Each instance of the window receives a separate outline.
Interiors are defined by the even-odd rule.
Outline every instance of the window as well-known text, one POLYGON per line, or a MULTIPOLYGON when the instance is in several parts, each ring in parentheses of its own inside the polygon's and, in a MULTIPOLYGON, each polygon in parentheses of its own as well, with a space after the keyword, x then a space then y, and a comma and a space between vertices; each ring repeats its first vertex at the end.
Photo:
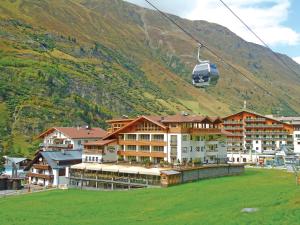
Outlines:
POLYGON ((164 147, 162 146, 152 146, 152 151, 159 152, 164 152, 164 147))
POLYGON ((136 140, 136 134, 128 134, 127 136, 127 140, 136 140))
POLYGON ((150 146, 139 146, 140 151, 150 151, 150 146))
POLYGON ((243 158, 243 162, 246 162, 246 158, 243 158))
POLYGON ((200 147, 196 147, 196 151, 199 152, 200 152, 200 147))
POLYGON ((187 141, 188 137, 187 135, 182 135, 182 141, 187 141))
POLYGON ((182 149, 182 153, 187 153, 188 152, 188 148, 187 147, 183 147, 182 149))
POLYGON ((241 161, 239 160, 241 159, 237 158, 237 162, 241 161))
POLYGON ((194 151, 193 150, 192 146, 190 146, 190 152, 194 151))
POLYGON ((170 138, 171 145, 177 145, 177 135, 171 135, 170 138))
POLYGON ((152 140, 163 141, 164 139, 164 135, 158 135, 156 134, 152 136, 152 140))
POLYGON ((140 140, 150 140, 150 135, 146 134, 141 134, 140 136, 140 140))
POLYGON ((256 141, 256 144, 258 144, 258 141, 256 141))
POLYGON ((258 146, 257 148, 256 146, 256 150, 259 150, 258 146))
POLYGON ((81 140, 78 140, 78 145, 81 145, 81 140))
POLYGON ((136 145, 128 145, 126 150, 132 151, 136 151, 136 145))
POLYGON ((95 161, 98 162, 98 157, 95 157, 95 161))
POLYGON ((177 147, 171 147, 171 152, 170 152, 172 156, 177 156, 177 147))
POLYGON ((65 169, 59 169, 59 176, 65 176, 65 169))

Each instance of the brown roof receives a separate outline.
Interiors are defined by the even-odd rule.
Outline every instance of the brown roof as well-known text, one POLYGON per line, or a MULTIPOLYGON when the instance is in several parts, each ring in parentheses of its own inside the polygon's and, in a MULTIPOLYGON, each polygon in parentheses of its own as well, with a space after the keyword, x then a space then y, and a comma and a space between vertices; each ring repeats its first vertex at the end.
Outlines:
POLYGON ((125 118, 116 118, 114 119, 109 120, 105 121, 108 123, 119 122, 130 122, 134 120, 135 119, 125 118))
POLYGON ((288 123, 284 122, 272 117, 265 116, 261 114, 248 110, 243 110, 239 112, 238 113, 232 114, 228 116, 221 118, 224 120, 225 120, 230 117, 233 116, 244 113, 250 113, 254 115, 262 117, 266 119, 267 119, 283 124, 287 125, 291 127, 292 126, 288 123))
POLYGON ((101 140, 92 142, 88 142, 83 145, 85 146, 103 146, 116 141, 116 139, 111 139, 109 140, 101 140))
POLYGON ((157 124, 157 125, 165 127, 164 123, 170 123, 175 122, 180 123, 193 122, 198 123, 207 121, 212 123, 217 122, 221 123, 222 121, 223 120, 219 117, 212 117, 197 115, 186 115, 178 114, 176 115, 170 115, 164 116, 150 115, 137 117, 136 119, 132 119, 124 118, 126 119, 119 118, 106 121, 109 123, 112 122, 135 122, 137 119, 142 117, 152 122, 157 124))
POLYGON ((109 134, 102 139, 106 139, 109 138, 115 135, 121 131, 131 126, 142 119, 145 119, 163 128, 164 129, 168 128, 161 123, 156 120, 155 119, 159 118, 155 116, 141 116, 139 117, 138 117, 134 120, 130 122, 124 126, 114 132, 109 134))
POLYGON ((103 138, 107 133, 106 131, 100 128, 89 128, 91 129, 86 128, 78 127, 80 128, 72 127, 54 127, 52 128, 51 128, 39 135, 38 138, 43 138, 47 135, 51 133, 55 130, 62 132, 62 133, 70 138, 74 139, 91 138, 103 138))
POLYGON ((171 115, 173 116, 168 116, 162 117, 162 118, 161 122, 164 123, 179 122, 177 123, 184 122, 189 122, 194 123, 207 121, 210 122, 220 121, 221 123, 221 119, 218 117, 212 117, 197 115, 171 115))

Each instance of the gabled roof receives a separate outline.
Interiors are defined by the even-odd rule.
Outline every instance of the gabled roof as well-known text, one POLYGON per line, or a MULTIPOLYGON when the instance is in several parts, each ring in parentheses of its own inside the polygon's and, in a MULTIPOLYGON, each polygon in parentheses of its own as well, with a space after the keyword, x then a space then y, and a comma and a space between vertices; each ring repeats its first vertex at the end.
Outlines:
POLYGON ((30 160, 26 158, 22 158, 14 157, 4 156, 5 159, 9 161, 14 162, 16 164, 17 164, 24 161, 28 160, 30 160))
POLYGON ((60 162, 67 161, 78 161, 82 160, 82 151, 80 150, 70 150, 66 151, 40 151, 31 162, 25 169, 25 170, 29 170, 31 168, 33 164, 37 162, 40 157, 43 157, 52 169, 56 169, 65 168, 68 164, 61 165, 60 162))
POLYGON ((228 116, 221 118, 224 120, 228 118, 239 114, 246 113, 254 114, 254 115, 262 117, 276 122, 285 124, 291 126, 291 124, 286 123, 271 117, 266 116, 249 110, 243 110, 237 113, 233 114, 232 114, 228 116))
POLYGON ((62 133, 66 136, 72 139, 80 139, 97 138, 101 139, 102 138, 106 135, 107 135, 107 132, 104 130, 100 128, 89 128, 77 127, 79 128, 73 127, 54 127, 47 130, 38 136, 38 138, 43 138, 49 134, 56 130, 61 132, 62 133))
POLYGON ((181 123, 200 123, 206 121, 213 123, 217 121, 220 122, 222 121, 220 117, 212 117, 197 115, 183 115, 179 114, 181 115, 173 115, 169 116, 161 117, 161 122, 164 123, 170 123, 174 122, 181 123))
POLYGON ((122 131, 136 123, 144 119, 155 124, 163 129, 167 129, 168 128, 161 123, 155 120, 154 117, 150 116, 141 116, 137 118, 131 122, 124 126, 112 133, 107 135, 108 136, 103 137, 104 141, 105 140, 111 137, 112 137, 122 131))

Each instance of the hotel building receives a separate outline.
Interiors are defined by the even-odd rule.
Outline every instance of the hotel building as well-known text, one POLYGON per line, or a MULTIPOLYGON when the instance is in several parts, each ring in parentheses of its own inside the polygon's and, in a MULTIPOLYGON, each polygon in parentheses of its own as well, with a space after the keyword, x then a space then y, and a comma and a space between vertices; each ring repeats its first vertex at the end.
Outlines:
POLYGON ((108 135, 106 131, 100 128, 80 127, 52 127, 44 132, 37 137, 44 140, 40 145, 40 149, 44 151, 53 150, 82 150, 85 143, 93 141, 101 140, 104 136, 108 135))
POLYGON ((293 131, 294 129, 292 125, 287 123, 282 122, 276 119, 267 117, 256 113, 244 110, 238 113, 223 118, 223 129, 231 133, 228 137, 227 142, 227 154, 230 161, 237 162, 252 162, 251 158, 253 158, 252 154, 257 156, 257 154, 271 153, 277 151, 284 145, 289 148, 293 148, 293 131), (240 155, 245 154, 248 156, 243 158, 239 157, 235 158, 231 158, 231 156, 236 155, 240 155))
POLYGON ((226 136, 229 133, 221 130, 221 119, 217 117, 198 116, 186 115, 176 115, 172 116, 141 116, 134 119, 116 119, 108 121, 110 127, 108 131, 108 135, 104 137, 102 141, 86 143, 83 153, 83 162, 101 162, 116 161, 116 157, 112 156, 113 152, 117 153, 118 160, 142 162, 146 162, 159 163, 163 161, 177 164, 190 162, 217 163, 225 162, 226 156, 226 136))

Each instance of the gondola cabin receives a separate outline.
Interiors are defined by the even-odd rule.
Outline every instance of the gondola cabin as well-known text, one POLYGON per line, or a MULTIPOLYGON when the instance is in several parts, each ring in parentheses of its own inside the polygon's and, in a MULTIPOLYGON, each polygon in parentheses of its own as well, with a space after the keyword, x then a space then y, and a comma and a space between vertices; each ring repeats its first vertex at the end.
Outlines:
POLYGON ((197 64, 194 68, 192 75, 192 82, 195 87, 204 87, 216 85, 218 81, 219 77, 219 72, 217 68, 216 64, 213 64, 208 61, 204 61, 199 64, 197 64))

